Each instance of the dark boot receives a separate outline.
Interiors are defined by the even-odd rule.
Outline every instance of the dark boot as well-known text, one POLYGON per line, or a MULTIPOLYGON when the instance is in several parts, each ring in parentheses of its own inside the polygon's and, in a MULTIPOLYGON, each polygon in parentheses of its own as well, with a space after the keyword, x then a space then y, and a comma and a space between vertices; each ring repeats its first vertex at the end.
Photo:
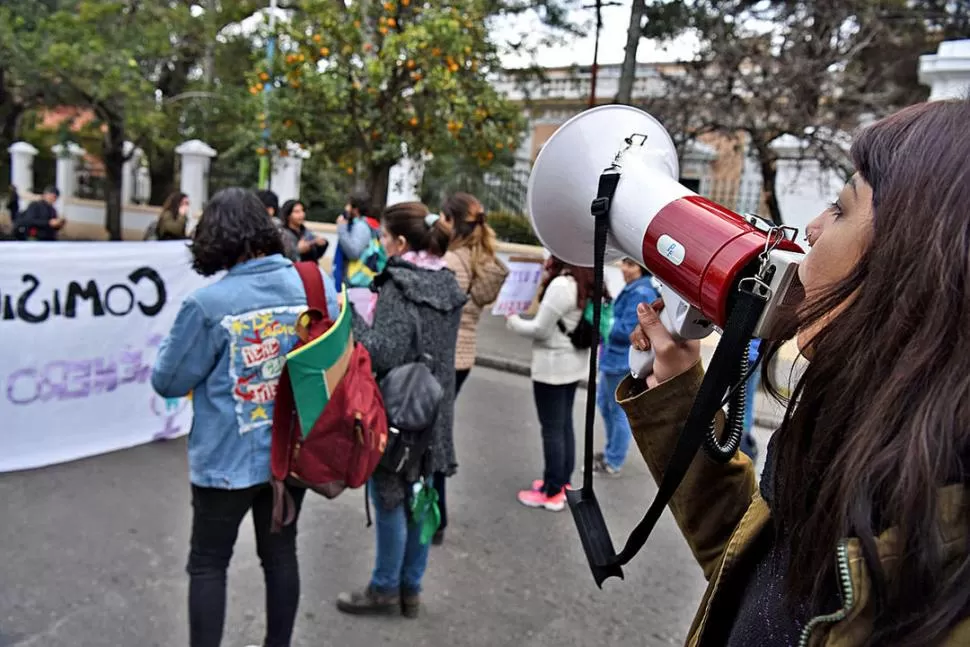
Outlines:
POLYGON ((368 586, 364 591, 339 594, 336 605, 341 612, 354 615, 389 615, 397 613, 399 607, 402 603, 401 598, 398 594, 386 594, 380 593, 368 586))
POLYGON ((432 545, 442 545, 444 540, 444 536, 445 532, 444 529, 439 528, 434 534, 432 540, 432 545))
POLYGON ((402 591, 402 593, 400 601, 401 613, 404 617, 411 618, 418 618, 420 607, 420 598, 418 592, 402 591))

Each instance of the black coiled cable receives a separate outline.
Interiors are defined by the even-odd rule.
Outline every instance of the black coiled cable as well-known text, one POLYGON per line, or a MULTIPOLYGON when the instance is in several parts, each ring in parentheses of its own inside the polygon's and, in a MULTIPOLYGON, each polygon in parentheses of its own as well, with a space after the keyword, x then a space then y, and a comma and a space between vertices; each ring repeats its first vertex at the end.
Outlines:
MULTIPOLYGON (((712 420, 704 443, 704 448, 710 458, 716 462, 721 463, 728 463, 738 450, 744 430, 744 423, 747 387, 748 378, 751 372, 749 362, 750 342, 744 346, 738 374, 740 380, 728 395, 728 412, 725 425, 725 431, 723 440, 717 436, 716 422, 712 420)), ((755 362, 755 369, 759 362, 755 362)))

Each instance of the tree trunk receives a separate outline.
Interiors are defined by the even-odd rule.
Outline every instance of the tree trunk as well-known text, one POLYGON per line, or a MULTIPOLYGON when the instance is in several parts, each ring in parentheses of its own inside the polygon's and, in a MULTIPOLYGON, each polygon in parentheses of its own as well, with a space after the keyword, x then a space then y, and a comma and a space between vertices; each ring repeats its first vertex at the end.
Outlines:
POLYGON ((783 225, 783 220, 776 190, 777 170, 777 157, 767 144, 756 146, 762 178, 762 189, 768 210, 768 214, 772 222, 777 225, 783 225))
POLYGON ((632 91, 636 75, 636 56, 642 33, 642 23, 646 8, 646 0, 633 0, 630 20, 628 28, 624 60, 622 64, 619 82, 619 88, 616 98, 616 103, 630 104, 632 100, 632 91))
POLYGON ((373 215, 380 214, 386 206, 389 189, 389 177, 392 164, 386 163, 378 163, 370 167, 367 180, 367 191, 371 198, 371 206, 373 215))
POLYGON ((122 189, 124 160, 124 145, 125 135, 123 123, 118 119, 107 121, 107 130, 104 136, 104 146, 103 159, 106 173, 105 184, 105 227, 108 232, 110 241, 122 241, 122 189))
POLYGON ((163 204, 168 195, 176 190, 175 181, 175 153, 171 150, 156 150, 150 159, 149 170, 151 182, 151 195, 148 204, 159 205, 163 204))

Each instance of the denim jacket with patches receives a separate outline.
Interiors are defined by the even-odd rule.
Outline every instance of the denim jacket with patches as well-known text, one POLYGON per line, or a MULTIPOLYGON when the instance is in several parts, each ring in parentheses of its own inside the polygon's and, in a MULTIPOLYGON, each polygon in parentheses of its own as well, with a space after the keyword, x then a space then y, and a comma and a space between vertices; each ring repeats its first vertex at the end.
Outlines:
MULTIPOLYGON (((306 297, 300 278, 291 261, 278 254, 242 262, 229 270, 221 279, 194 292, 182 303, 170 333, 161 345, 152 375, 153 388, 163 397, 182 397, 191 393, 194 416, 188 444, 190 480, 196 486, 237 490, 270 481, 270 449, 274 399, 285 356, 298 341, 294 329, 296 318, 306 307, 306 297)), ((330 276, 324 275, 328 309, 334 318, 338 311, 337 294, 330 276)))

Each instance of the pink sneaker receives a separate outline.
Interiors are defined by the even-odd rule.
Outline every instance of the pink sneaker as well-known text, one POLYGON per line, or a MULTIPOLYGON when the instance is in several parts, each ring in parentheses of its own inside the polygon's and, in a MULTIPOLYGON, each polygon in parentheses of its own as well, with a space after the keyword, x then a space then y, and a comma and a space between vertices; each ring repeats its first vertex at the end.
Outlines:
POLYGON ((532 482, 531 489, 533 491, 541 491, 544 486, 544 479, 537 479, 532 482))
POLYGON ((529 490, 524 490, 519 492, 517 497, 519 502, 527 507, 536 508, 543 508, 547 510, 557 512, 563 510, 566 503, 566 498, 563 490, 552 496, 547 496, 543 491, 529 490))

